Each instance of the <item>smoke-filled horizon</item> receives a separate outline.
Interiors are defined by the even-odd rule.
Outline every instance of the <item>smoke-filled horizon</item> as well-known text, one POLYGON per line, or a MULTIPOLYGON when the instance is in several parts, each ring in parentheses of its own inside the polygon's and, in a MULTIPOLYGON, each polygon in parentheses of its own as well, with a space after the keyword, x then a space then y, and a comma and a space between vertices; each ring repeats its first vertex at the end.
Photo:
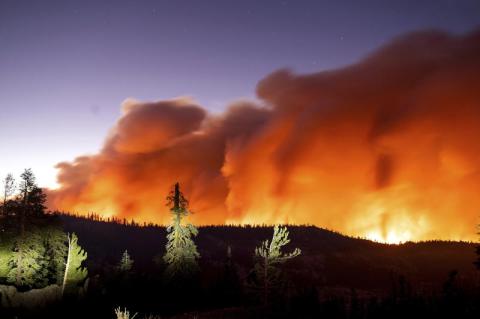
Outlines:
POLYGON ((5 153, 0 159, 0 177, 12 172, 17 177, 26 166, 34 169, 40 187, 57 188, 55 164, 63 160, 71 161, 80 154, 92 154, 98 152, 108 131, 116 122, 120 103, 130 96, 142 101, 155 101, 180 96, 191 96, 211 114, 225 111, 225 106, 238 97, 254 99, 257 81, 278 68, 287 67, 301 74, 342 67, 355 62, 395 36, 409 31, 435 29, 461 34, 480 25, 480 0, 394 0, 390 1, 370 0, 357 1, 281 0, 204 1, 192 0, 93 1, 53 0, 32 1, 2 0, 0 4, 0 108, 1 112, 0 141, 5 153))
POLYGON ((476 240, 475 227, 479 220, 480 202, 478 195, 480 188, 480 31, 459 36, 437 31, 408 33, 397 38, 360 61, 344 68, 303 75, 280 69, 258 82, 256 91, 259 101, 237 101, 221 114, 213 114, 193 100, 186 97, 150 102, 127 99, 122 106, 122 113, 98 154, 79 156, 72 162, 58 163, 58 189, 49 191, 49 208, 86 214, 92 212, 107 216, 165 223, 170 217, 165 198, 171 186, 179 181, 194 213, 190 218, 196 224, 253 223, 306 223, 336 230, 351 235, 389 242, 437 239, 476 240))

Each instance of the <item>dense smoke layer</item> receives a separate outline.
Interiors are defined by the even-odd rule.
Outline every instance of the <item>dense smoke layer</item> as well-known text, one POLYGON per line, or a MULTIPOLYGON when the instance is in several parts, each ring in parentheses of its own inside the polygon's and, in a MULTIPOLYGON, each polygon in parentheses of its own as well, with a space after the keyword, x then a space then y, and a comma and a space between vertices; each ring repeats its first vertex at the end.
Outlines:
POLYGON ((440 238, 474 240, 480 209, 480 32, 457 36, 432 31, 410 34, 396 39, 358 63, 342 69, 299 76, 283 69, 270 75, 258 83, 257 92, 261 106, 239 101, 220 115, 212 115, 193 101, 185 98, 149 103, 127 100, 123 106, 123 113, 98 155, 78 157, 73 163, 60 163, 58 179, 61 188, 50 192, 50 207, 83 213, 93 212, 143 221, 167 222, 170 218, 165 198, 172 184, 178 180, 191 203, 193 222, 201 224, 222 223, 307 223, 373 239, 392 242, 440 238))

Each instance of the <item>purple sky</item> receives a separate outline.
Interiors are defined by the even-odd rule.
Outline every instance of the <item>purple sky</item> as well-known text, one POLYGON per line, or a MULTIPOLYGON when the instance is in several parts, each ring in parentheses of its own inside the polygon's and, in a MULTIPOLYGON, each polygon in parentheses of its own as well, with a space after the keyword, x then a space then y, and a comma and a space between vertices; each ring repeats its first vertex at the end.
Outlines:
POLYGON ((94 153, 101 145, 108 131, 120 114, 119 108, 122 101, 129 97, 141 100, 156 100, 188 95, 213 112, 219 112, 231 101, 242 97, 253 98, 256 82, 273 70, 286 67, 298 72, 313 72, 337 67, 354 62, 394 36, 409 31, 428 28, 436 28, 458 33, 465 32, 480 25, 480 0, 357 1, 245 1, 174 0, 170 1, 71 1, 67 0, 51 1, 0 0, 0 144, 3 150, 0 159, 0 174, 2 178, 8 171, 17 174, 25 167, 32 167, 41 186, 53 186, 55 182, 55 164, 86 153, 94 153))

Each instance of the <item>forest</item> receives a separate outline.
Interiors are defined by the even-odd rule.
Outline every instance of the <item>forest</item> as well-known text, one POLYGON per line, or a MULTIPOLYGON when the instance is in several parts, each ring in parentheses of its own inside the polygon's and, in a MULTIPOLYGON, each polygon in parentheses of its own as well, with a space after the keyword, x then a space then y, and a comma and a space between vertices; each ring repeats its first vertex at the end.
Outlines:
POLYGON ((11 174, 4 179, 0 218, 0 318, 222 318, 402 318, 406 316, 450 318, 480 318, 480 247, 475 243, 447 241, 412 242, 390 245, 352 237, 310 225, 217 225, 197 227, 187 222, 190 209, 187 197, 176 182, 169 194, 163 194, 172 216, 170 225, 165 226, 111 218, 106 219, 97 214, 79 216, 68 212, 46 211, 46 194, 36 184, 33 172, 26 169, 17 183, 11 174))

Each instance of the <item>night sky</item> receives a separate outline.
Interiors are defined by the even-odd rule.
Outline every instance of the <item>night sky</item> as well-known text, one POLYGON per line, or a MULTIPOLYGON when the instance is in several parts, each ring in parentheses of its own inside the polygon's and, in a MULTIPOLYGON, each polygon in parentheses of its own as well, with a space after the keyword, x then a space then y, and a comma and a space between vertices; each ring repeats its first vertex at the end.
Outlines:
POLYGON ((480 1, 439 0, 427 1, 184 1, 40 1, 0 0, 0 107, 1 111, 0 142, 2 153, 0 157, 0 176, 10 172, 17 175, 25 166, 33 169, 41 186, 53 186, 55 182, 55 164, 83 154, 96 152, 120 113, 120 103, 130 97, 143 101, 167 99, 179 96, 190 96, 212 112, 220 112, 232 101, 241 98, 254 99, 256 83, 271 72, 280 68, 290 68, 297 72, 306 73, 335 68, 353 63, 393 37, 409 31, 433 28, 458 33, 467 32, 480 24, 480 1))

